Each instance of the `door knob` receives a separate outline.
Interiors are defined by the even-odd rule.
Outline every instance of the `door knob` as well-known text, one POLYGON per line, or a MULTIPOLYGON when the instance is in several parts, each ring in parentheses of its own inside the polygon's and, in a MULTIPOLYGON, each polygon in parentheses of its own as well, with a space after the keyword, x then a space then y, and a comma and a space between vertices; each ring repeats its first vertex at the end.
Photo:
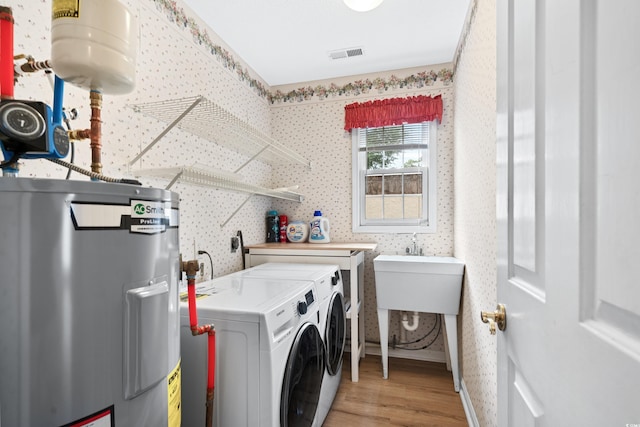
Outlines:
POLYGON ((493 312, 481 311, 481 319, 483 323, 489 323, 490 333, 495 336, 496 333, 496 323, 499 330, 504 331, 506 328, 506 324, 507 318, 505 306, 502 304, 498 304, 497 309, 493 312))

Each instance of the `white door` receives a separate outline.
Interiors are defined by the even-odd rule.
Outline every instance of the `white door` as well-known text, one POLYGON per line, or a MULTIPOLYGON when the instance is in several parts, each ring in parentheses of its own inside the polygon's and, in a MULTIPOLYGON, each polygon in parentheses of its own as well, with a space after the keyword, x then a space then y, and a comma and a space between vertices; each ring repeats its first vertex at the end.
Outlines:
POLYGON ((543 426, 640 426, 640 2, 636 0, 498 0, 498 112, 498 301, 507 307, 506 329, 498 334, 498 418, 500 427, 543 426))

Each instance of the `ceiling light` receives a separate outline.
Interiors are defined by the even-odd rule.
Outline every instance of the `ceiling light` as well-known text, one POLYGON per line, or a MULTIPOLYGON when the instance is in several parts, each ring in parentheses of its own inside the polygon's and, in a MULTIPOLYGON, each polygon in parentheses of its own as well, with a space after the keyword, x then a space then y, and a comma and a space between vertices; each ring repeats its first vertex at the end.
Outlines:
POLYGON ((383 0, 343 0, 346 5, 350 8, 356 11, 360 12, 364 12, 369 11, 376 8, 381 4, 383 0))

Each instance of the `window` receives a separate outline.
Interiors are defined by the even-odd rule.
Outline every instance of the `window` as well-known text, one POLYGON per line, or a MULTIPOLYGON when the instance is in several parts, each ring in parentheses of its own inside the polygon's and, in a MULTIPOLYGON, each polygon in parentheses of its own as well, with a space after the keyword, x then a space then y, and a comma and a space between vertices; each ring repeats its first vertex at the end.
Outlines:
POLYGON ((353 174, 353 232, 385 233, 436 232, 436 126, 436 122, 427 122, 371 128, 358 128, 352 130, 353 174))

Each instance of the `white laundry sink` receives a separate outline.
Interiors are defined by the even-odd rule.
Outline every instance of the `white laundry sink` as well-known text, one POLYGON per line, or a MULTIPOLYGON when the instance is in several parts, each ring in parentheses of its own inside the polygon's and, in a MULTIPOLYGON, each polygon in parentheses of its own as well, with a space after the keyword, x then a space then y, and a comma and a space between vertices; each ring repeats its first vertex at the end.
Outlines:
POLYGON ((388 337, 389 321, 388 310, 414 311, 443 314, 454 383, 454 388, 457 393, 460 388, 457 343, 457 315, 459 311, 464 263, 453 257, 438 257, 403 255, 379 255, 374 261, 375 280, 383 371, 383 378, 388 378, 388 337))
POLYGON ((464 263, 453 257, 395 255, 380 255, 374 259, 375 281, 378 308, 448 314, 458 314, 464 267, 464 263))

